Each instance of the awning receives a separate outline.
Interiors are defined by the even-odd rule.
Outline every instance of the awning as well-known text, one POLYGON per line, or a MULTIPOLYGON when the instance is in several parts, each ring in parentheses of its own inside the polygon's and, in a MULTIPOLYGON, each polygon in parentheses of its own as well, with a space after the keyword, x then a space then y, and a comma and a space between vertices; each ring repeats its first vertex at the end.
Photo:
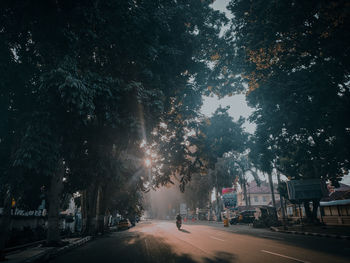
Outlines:
POLYGON ((350 204, 350 199, 346 199, 342 200, 337 200, 325 202, 320 202, 320 206, 330 206, 341 205, 345 205, 350 204))

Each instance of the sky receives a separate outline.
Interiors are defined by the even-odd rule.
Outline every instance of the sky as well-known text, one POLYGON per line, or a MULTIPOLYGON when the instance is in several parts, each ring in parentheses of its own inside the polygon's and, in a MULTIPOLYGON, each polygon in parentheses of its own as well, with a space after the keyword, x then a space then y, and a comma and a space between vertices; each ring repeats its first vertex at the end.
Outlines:
MULTIPOLYGON (((201 109, 201 112, 208 117, 211 116, 220 105, 223 107, 230 106, 228 112, 234 119, 236 122, 241 116, 247 119, 252 112, 254 110, 248 106, 246 102, 244 93, 239 95, 237 95, 220 99, 216 96, 210 97, 203 97, 203 105, 201 109)), ((246 120, 245 124, 243 125, 247 132, 254 133, 256 125, 246 120)))
MULTIPOLYGON (((219 100, 217 96, 208 97, 204 97, 203 105, 201 111, 201 112, 207 116, 211 116, 220 105, 223 107, 230 106, 229 113, 234 119, 236 122, 241 116, 247 119, 252 112, 254 110, 248 106, 246 102, 244 93, 239 95, 232 96, 230 97, 226 97, 219 100)), ((212 7, 217 10, 224 12, 228 18, 232 18, 232 16, 228 10, 227 11, 226 6, 230 0, 217 0, 213 3, 212 7)), ((248 133, 254 133, 256 125, 246 120, 244 127, 248 133)))

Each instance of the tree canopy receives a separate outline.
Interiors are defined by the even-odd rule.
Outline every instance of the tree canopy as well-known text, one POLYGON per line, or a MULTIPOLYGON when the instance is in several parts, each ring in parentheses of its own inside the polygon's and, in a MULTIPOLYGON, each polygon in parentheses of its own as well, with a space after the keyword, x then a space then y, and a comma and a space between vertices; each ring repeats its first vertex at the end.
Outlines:
POLYGON ((256 1, 252 2, 242 1, 231 1, 228 7, 234 16, 231 30, 226 36, 235 51, 233 55, 231 70, 242 77, 248 85, 247 101, 256 109, 250 120, 257 122, 256 139, 259 157, 265 164, 267 170, 271 169, 273 163, 285 174, 291 178, 317 178, 330 179, 335 182, 339 180, 349 165, 349 121, 347 117, 349 113, 349 43, 349 26, 348 19, 350 5, 345 1, 276 1, 256 1))

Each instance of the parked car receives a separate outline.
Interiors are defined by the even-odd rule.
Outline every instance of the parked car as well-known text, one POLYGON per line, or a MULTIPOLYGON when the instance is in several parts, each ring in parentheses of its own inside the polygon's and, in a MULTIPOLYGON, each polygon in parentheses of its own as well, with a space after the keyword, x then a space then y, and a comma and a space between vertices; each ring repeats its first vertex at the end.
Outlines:
POLYGON ((255 210, 245 210, 243 211, 242 211, 238 214, 237 214, 229 220, 231 225, 239 223, 253 223, 255 216, 254 217, 255 210))
POLYGON ((133 227, 136 226, 136 219, 134 218, 129 220, 131 221, 130 222, 133 227))
POLYGON ((117 227, 118 230, 128 229, 132 226, 129 220, 127 219, 122 219, 118 222, 117 227))
POLYGON ((267 227, 276 226, 280 225, 280 222, 278 221, 276 209, 274 207, 264 206, 262 207, 257 208, 256 217, 257 218, 253 223, 253 227, 258 228, 262 228, 267 227))

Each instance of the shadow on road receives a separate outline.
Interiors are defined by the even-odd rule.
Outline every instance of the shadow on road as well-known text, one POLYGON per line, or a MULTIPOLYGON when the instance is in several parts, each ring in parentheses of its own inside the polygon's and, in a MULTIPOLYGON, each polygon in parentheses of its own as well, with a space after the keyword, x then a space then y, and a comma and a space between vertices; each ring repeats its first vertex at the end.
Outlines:
POLYGON ((186 233, 188 233, 189 235, 190 232, 184 229, 179 229, 179 231, 186 233))
MULTIPOLYGON (((137 231, 130 232, 126 231, 111 234, 108 236, 97 239, 92 242, 88 243, 84 246, 69 252, 50 261, 52 263, 71 263, 82 262, 86 263, 93 262, 115 263, 116 262, 124 263, 131 262, 141 262, 152 263, 156 262, 183 263, 194 263, 198 262, 211 263, 224 263, 235 262, 237 258, 235 255, 224 252, 217 252, 212 256, 204 256, 203 253, 193 253, 189 254, 179 251, 179 248, 171 244, 165 239, 161 237, 137 231)), ((185 230, 181 231, 185 233, 191 233, 185 230)))
POLYGON ((252 226, 244 225, 236 225, 225 228, 219 225, 209 224, 204 224, 214 227, 223 231, 228 232, 232 231, 236 235, 248 236, 256 238, 260 238, 262 239, 261 243, 265 239, 275 242, 281 245, 286 245, 298 247, 311 250, 318 252, 321 251, 325 253, 332 254, 335 256, 350 257, 350 249, 345 249, 348 247, 349 241, 340 239, 332 239, 325 237, 310 236, 300 235, 286 234, 282 233, 274 232, 268 229, 253 228, 252 226))
POLYGON ((216 254, 215 252, 214 258, 206 258, 205 257, 204 262, 209 263, 225 263, 238 261, 236 260, 236 256, 230 253, 224 252, 217 252, 216 254))

